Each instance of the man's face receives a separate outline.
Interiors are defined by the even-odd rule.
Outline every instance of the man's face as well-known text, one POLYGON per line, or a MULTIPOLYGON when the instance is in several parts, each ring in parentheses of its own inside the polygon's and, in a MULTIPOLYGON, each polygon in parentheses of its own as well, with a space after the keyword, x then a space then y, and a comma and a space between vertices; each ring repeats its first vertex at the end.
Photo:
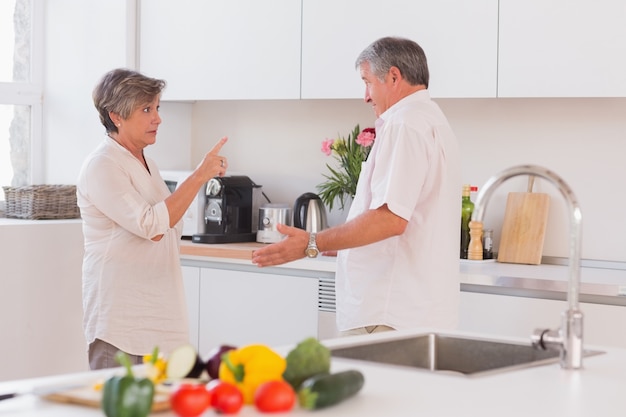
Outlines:
POLYGON ((371 104, 376 115, 378 117, 388 109, 393 103, 391 103, 391 87, 393 83, 390 80, 390 75, 389 73, 385 75, 384 81, 380 81, 371 71, 369 62, 365 62, 360 65, 360 73, 365 85, 365 94, 364 98, 366 102, 371 104))

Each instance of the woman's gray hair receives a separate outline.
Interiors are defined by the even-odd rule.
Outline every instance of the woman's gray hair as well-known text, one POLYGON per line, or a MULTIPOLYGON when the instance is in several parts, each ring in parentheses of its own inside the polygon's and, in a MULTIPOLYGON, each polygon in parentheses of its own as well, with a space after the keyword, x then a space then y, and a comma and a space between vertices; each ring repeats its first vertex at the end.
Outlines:
POLYGON ((119 132, 109 115, 109 111, 120 115, 124 119, 128 118, 134 110, 142 106, 150 103, 161 94, 166 85, 166 81, 148 77, 136 71, 120 68, 111 71, 104 75, 93 91, 92 96, 94 104, 99 114, 100 120, 106 130, 106 134, 119 132))
POLYGON ((422 48, 415 42, 408 39, 396 37, 385 37, 375 41, 362 51, 356 60, 355 67, 358 69, 363 63, 369 62, 371 72, 382 82, 391 67, 397 67, 403 77, 411 85, 425 85, 428 89, 429 81, 429 74, 426 56, 422 48))

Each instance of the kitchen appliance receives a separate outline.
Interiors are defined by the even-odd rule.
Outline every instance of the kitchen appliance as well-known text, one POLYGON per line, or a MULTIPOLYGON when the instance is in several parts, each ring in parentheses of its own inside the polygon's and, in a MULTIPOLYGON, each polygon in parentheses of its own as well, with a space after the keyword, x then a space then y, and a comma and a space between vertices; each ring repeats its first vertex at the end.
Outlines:
POLYGON ((292 210, 290 206, 286 204, 273 204, 267 203, 260 206, 259 211, 257 236, 256 241, 262 243, 273 243, 281 241, 284 236, 277 229, 277 224, 284 224, 290 226, 292 225, 292 210))
POLYGON ((232 175, 234 176, 215 177, 208 181, 205 188, 203 221, 205 226, 202 232, 192 235, 192 242, 199 243, 218 243, 255 242, 258 228, 258 216, 262 195, 262 187, 254 183, 249 177, 241 175, 232 175))
MULTIPOLYGON (((202 187, 182 217, 183 222, 182 239, 191 239, 193 234, 204 233, 204 207, 205 193, 202 187)), ((183 181, 191 175, 192 171, 174 170, 167 170, 163 171, 159 171, 162 177, 170 191, 170 192, 174 192, 183 181)))
POLYGON ((293 212, 293 223, 295 227, 305 230, 310 233, 316 233, 328 227, 325 207, 320 197, 313 193, 308 192, 308 193, 303 194, 296 199, 293 212))

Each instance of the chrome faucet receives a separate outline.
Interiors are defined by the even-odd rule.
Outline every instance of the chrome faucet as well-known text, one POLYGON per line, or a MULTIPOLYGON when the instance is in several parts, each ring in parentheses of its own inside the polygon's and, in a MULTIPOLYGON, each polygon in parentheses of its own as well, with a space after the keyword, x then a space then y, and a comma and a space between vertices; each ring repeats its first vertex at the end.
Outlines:
POLYGON ((472 220, 482 222, 486 206, 494 190, 505 181, 515 176, 528 175, 539 177, 549 181, 557 188, 568 204, 570 219, 569 268, 568 291, 567 295, 568 307, 561 315, 561 326, 558 330, 536 329, 531 336, 532 345, 536 348, 544 350, 551 349, 560 349, 560 366, 565 369, 582 369, 583 347, 583 315, 579 308, 580 267, 581 255, 582 227, 582 215, 577 199, 568 185, 556 174, 542 167, 531 165, 520 165, 502 171, 489 179, 481 189, 476 199, 472 220))

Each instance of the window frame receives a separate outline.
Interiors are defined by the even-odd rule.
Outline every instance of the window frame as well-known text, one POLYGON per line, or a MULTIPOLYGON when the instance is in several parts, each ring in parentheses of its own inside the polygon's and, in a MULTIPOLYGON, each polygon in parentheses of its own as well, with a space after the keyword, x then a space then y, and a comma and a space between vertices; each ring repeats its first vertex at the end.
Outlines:
MULTIPOLYGON (((0 82, 0 104, 7 105, 27 105, 31 107, 30 118, 31 127, 30 165, 30 178, 32 184, 43 183, 45 170, 43 164, 44 159, 43 132, 43 90, 44 56, 44 0, 31 0, 31 58, 29 66, 30 70, 30 82, 0 82)), ((0 194, 0 199, 4 200, 4 196, 0 194)))

